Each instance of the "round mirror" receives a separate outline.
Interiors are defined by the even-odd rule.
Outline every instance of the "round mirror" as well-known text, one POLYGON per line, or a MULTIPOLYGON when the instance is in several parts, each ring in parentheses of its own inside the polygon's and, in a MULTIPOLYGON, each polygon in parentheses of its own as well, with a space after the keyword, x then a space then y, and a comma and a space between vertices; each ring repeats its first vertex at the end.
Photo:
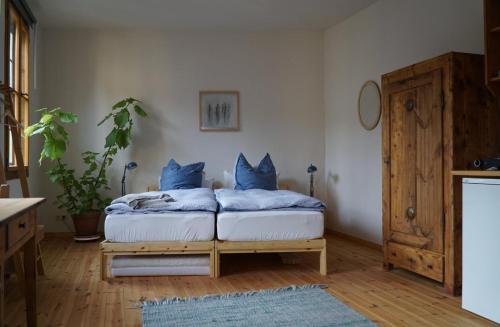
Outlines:
POLYGON ((358 101, 358 109, 359 119, 361 124, 366 130, 370 130, 374 129, 377 125, 379 121, 381 114, 381 97, 380 90, 376 82, 372 81, 366 81, 363 85, 360 91, 358 101))

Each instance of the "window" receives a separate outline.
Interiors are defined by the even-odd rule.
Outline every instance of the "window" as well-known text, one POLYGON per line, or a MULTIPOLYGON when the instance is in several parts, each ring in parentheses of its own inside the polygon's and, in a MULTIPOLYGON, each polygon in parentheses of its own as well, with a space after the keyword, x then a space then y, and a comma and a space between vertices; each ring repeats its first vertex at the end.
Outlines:
MULTIPOLYGON (((14 115, 22 127, 29 125, 29 27, 16 8, 12 5, 11 1, 7 1, 6 12, 5 69, 5 80, 8 87, 13 96, 12 98, 14 115)), ((16 178, 18 167, 13 147, 13 141, 9 129, 6 125, 4 129, 5 136, 4 157, 6 162, 5 166, 7 171, 6 174, 8 178, 16 178)), ((27 169, 29 160, 28 155, 28 138, 24 137, 21 129, 21 144, 24 163, 27 169)))

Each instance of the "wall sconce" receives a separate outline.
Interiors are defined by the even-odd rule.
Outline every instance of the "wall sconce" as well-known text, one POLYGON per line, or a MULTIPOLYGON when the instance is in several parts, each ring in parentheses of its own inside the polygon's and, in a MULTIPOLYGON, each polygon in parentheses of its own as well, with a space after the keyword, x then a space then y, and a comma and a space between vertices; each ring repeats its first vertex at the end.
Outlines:
POLYGON ((312 164, 307 168, 307 173, 311 174, 310 175, 310 196, 313 197, 314 197, 314 173, 317 171, 317 167, 312 164))
POLYGON ((123 197, 125 194, 125 188, 126 174, 127 170, 132 170, 138 167, 138 164, 135 162, 129 162, 129 163, 125 165, 121 182, 122 186, 122 190, 121 192, 123 197))

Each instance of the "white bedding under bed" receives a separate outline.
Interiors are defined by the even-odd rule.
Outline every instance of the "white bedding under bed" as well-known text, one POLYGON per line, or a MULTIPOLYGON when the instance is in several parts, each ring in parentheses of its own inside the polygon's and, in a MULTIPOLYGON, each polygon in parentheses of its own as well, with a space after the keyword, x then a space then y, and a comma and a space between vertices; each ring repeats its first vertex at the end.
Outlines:
POLYGON ((223 241, 256 241, 301 240, 309 240, 321 238, 324 232, 324 217, 323 213, 319 211, 297 210, 265 210, 261 211, 228 211, 217 214, 217 239, 223 241))
POLYGON ((107 241, 114 242, 122 242, 127 243, 131 242, 176 241, 184 241, 188 242, 197 241, 209 241, 214 239, 215 227, 215 214, 211 212, 165 212, 167 213, 149 214, 131 214, 107 215, 105 222, 105 236, 107 241))
MULTIPOLYGON (((107 216, 105 222, 105 236, 107 241, 115 243, 162 242, 172 241, 189 242, 213 241, 215 232, 215 214, 211 212, 191 211, 193 212, 174 212, 143 214, 112 214, 107 216)), ((210 255, 170 255, 166 256, 150 255, 142 255, 126 256, 121 255, 112 257, 111 266, 111 276, 153 276, 176 275, 210 275, 210 255)))
POLYGON ((111 274, 114 276, 147 276, 170 275, 209 275, 210 271, 210 259, 208 255, 183 255, 161 256, 151 256, 117 256, 112 259, 111 268, 111 274))

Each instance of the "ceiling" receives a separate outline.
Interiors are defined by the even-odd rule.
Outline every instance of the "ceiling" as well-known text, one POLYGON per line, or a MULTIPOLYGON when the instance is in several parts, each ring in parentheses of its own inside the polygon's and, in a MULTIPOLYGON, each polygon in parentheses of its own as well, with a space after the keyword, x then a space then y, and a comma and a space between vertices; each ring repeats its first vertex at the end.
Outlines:
POLYGON ((28 0, 32 9, 43 27, 74 27, 97 28, 143 28, 185 30, 245 30, 252 31, 294 29, 311 30, 321 30, 332 26, 371 4, 377 0, 28 0))

